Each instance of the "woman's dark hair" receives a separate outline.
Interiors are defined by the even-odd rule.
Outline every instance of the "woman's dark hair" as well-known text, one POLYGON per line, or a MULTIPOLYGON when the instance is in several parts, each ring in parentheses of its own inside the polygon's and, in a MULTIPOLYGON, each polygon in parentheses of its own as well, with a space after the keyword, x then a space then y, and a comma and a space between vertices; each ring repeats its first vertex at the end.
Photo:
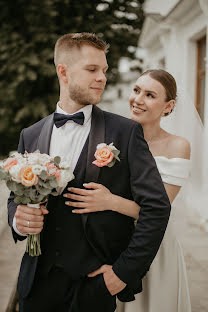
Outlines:
MULTIPOLYGON (((148 75, 153 79, 157 81, 162 84, 165 89, 166 95, 166 100, 167 102, 171 100, 176 100, 177 92, 177 87, 176 82, 174 78, 171 74, 164 70, 160 69, 149 69, 141 74, 140 77, 146 75, 148 75)), ((163 114, 166 116, 170 114, 173 110, 172 108, 171 112, 163 114)))

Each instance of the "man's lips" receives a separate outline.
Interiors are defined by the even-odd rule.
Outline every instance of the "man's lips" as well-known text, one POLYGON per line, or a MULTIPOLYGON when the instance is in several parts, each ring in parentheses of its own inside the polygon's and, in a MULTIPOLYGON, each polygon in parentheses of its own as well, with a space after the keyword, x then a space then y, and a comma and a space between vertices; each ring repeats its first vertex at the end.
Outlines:
POLYGON ((91 89, 95 90, 102 91, 105 89, 101 87, 91 87, 91 89))

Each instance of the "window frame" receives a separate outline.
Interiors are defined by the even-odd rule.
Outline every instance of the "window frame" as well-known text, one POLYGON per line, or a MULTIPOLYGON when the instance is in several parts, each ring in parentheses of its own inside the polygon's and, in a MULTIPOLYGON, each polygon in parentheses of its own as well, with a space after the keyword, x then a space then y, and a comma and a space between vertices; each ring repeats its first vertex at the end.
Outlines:
MULTIPOLYGON (((198 40, 197 41, 197 69, 196 86, 196 98, 195 105, 199 115, 203 123, 204 119, 204 114, 202 117, 202 112, 200 108, 200 90, 201 80, 203 79, 207 79, 205 78, 206 74, 206 67, 205 67, 202 69, 200 69, 201 59, 201 49, 203 44, 205 43, 205 47, 207 43, 206 40, 207 39, 206 35, 204 36, 198 40)), ((205 90, 204 91, 205 93, 205 90)))

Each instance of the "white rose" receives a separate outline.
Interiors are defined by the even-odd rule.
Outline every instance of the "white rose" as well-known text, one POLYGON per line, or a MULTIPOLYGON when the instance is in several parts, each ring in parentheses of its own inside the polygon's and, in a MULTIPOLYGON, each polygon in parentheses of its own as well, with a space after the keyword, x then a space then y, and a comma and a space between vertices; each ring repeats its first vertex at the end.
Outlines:
POLYGON ((50 156, 46 154, 43 154, 36 152, 28 154, 27 155, 27 159, 29 164, 34 165, 44 165, 49 162, 50 162, 51 158, 50 156))
POLYGON ((27 164, 27 160, 26 159, 22 157, 23 158, 18 158, 17 161, 18 159, 18 164, 22 167, 26 165, 27 164))
POLYGON ((10 157, 14 157, 18 159, 18 158, 22 158, 23 157, 22 154, 21 154, 17 152, 12 152, 11 154, 10 152, 10 157))
POLYGON ((27 154, 27 162, 31 165, 38 165, 39 163, 39 155, 36 153, 32 154, 27 154))
POLYGON ((74 176, 71 170, 67 170, 68 169, 64 170, 61 170, 60 178, 58 182, 58 186, 61 187, 67 187, 65 186, 69 183, 68 182, 74 179, 74 176))
POLYGON ((42 171, 45 171, 43 170, 47 171, 47 168, 45 166, 37 165, 33 165, 32 168, 34 174, 36 175, 40 175, 42 171))
POLYGON ((59 165, 59 167, 65 169, 69 168, 69 161, 68 163, 65 159, 64 161, 61 161, 59 165))
POLYGON ((23 166, 18 163, 18 164, 13 166, 9 169, 9 173, 11 176, 13 181, 20 183, 21 181, 19 178, 19 173, 21 169, 23 166))
POLYGON ((52 158, 50 156, 46 154, 39 154, 39 158, 40 162, 39 163, 40 165, 44 165, 49 162, 50 162, 52 158))

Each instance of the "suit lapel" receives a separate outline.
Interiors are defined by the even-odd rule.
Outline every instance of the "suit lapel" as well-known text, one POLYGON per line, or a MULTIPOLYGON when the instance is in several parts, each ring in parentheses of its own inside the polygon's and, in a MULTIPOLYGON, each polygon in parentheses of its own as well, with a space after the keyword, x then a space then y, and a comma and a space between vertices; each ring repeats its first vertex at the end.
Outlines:
MULTIPOLYGON (((92 163, 95 159, 94 154, 96 150, 97 145, 105 142, 105 126, 104 115, 102 110, 95 106, 93 106, 92 114, 91 129, 89 137, 88 153, 87 158, 85 177, 85 183, 93 182, 97 182, 99 176, 100 168, 92 163)), ((89 214, 83 214, 81 215, 84 227, 85 227, 87 221, 88 215, 89 214)))
POLYGON ((49 154, 49 150, 50 146, 51 136, 54 123, 53 120, 53 114, 49 115, 41 131, 38 141, 37 145, 37 149, 39 149, 40 153, 44 153, 49 154))

